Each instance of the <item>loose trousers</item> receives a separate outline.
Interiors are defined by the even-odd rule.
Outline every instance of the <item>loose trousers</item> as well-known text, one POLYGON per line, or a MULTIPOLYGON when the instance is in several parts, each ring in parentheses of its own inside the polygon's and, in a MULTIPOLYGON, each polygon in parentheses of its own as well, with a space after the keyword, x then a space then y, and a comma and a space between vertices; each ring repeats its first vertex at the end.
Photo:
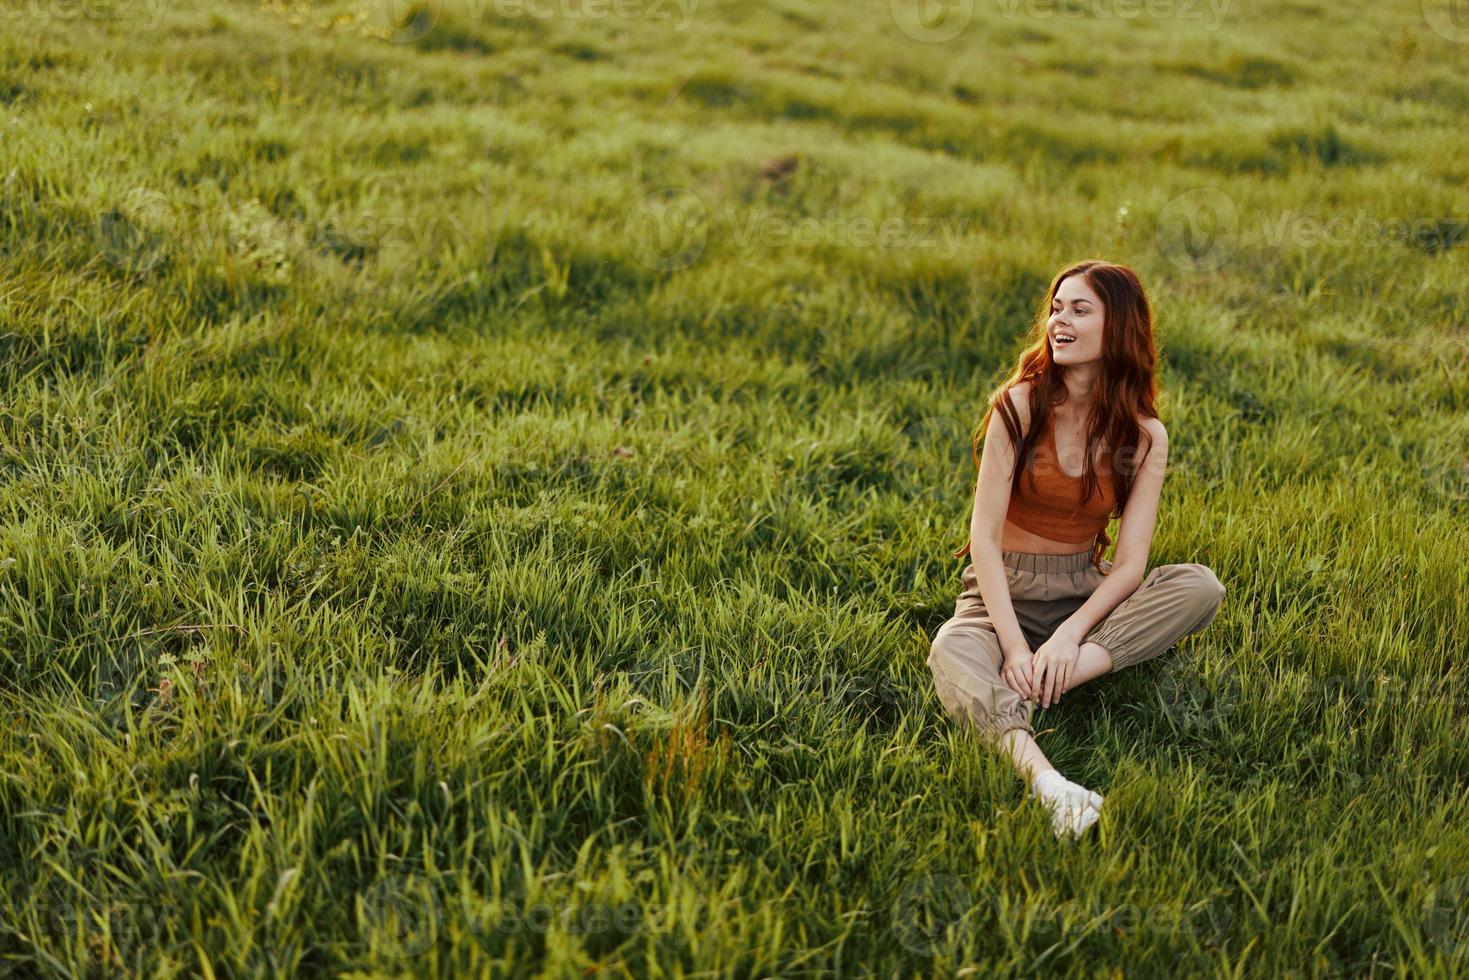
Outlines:
MULTIPOLYGON (((964 589, 956 601, 954 615, 940 626, 933 639, 928 660, 940 702, 954 721, 994 738, 1017 727, 1030 732, 1035 700, 1023 700, 1002 678, 1003 657, 998 638, 983 601, 972 563, 960 573, 964 589)), ((1200 563, 1161 565, 1151 569, 1137 589, 1089 632, 1082 642, 1095 642, 1110 652, 1113 672, 1168 652, 1181 638, 1204 629, 1216 616, 1226 590, 1211 569, 1200 563)), ((1048 555, 1003 551, 1002 557, 1015 616, 1033 652, 1101 585, 1105 575, 1090 564, 1091 551, 1067 555, 1048 555)))

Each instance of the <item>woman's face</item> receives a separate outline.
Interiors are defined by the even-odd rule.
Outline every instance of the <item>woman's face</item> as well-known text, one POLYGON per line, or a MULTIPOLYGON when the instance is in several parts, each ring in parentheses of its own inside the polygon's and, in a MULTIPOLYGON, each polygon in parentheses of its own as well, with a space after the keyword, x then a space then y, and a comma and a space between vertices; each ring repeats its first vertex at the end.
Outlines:
POLYGON ((1047 332, 1053 361, 1062 366, 1074 366, 1101 360, 1105 311, 1099 298, 1087 283, 1083 275, 1075 274, 1062 281, 1053 300, 1047 326, 1047 332), (1073 338, 1067 342, 1060 338, 1073 338))

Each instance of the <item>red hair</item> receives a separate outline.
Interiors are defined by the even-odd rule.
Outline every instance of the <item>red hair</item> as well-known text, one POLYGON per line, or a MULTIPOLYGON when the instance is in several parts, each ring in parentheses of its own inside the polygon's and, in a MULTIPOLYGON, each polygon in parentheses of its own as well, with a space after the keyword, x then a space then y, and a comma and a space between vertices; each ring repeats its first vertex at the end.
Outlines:
MULTIPOLYGON (((1066 394, 1061 368, 1053 361, 1047 324, 1060 283, 1079 274, 1104 304, 1102 355, 1088 427, 1081 499, 1089 499, 1099 486, 1092 459, 1099 443, 1111 447, 1111 458, 1118 461, 1111 472, 1116 499, 1110 518, 1121 515, 1134 481, 1142 432, 1138 418, 1157 418, 1156 357, 1150 305, 1137 275, 1127 266, 1087 259, 1059 271, 1035 316, 1029 335, 1030 345, 1022 352, 1016 369, 992 396, 989 407, 971 438, 972 454, 978 471, 982 440, 997 409, 1023 465, 1016 465, 1012 479, 1012 494, 1019 493, 1022 472, 1031 473, 1036 444, 1044 431, 1053 404, 1063 401, 1066 394), (1019 415, 1009 399, 1009 390, 1022 382, 1031 382, 1029 430, 1022 439, 1019 415)), ((1098 534, 1090 562, 1100 570, 1101 557, 1111 542, 1104 527, 1098 534)), ((960 558, 970 550, 969 541, 953 555, 960 558)))

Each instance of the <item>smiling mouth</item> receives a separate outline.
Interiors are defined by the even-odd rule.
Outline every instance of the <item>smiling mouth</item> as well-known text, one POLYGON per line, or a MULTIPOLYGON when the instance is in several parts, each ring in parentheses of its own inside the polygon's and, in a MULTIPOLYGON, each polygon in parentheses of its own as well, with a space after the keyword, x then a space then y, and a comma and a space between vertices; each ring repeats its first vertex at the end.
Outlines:
POLYGON ((1056 346, 1063 346, 1075 342, 1075 337, 1067 334, 1061 334, 1053 337, 1053 341, 1056 346))

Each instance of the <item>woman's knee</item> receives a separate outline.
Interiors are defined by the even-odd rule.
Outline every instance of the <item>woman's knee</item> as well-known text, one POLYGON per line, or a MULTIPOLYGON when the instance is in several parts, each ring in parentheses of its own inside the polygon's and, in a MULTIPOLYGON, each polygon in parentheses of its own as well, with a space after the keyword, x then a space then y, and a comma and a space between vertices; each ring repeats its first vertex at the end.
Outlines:
POLYGON ((1202 605, 1220 605, 1225 594, 1225 587, 1210 567, 1199 563, 1180 563, 1159 567, 1155 572, 1167 572, 1166 577, 1174 587, 1185 591, 1202 605))
POLYGON ((957 619, 951 619, 942 625, 934 636, 930 646, 929 664, 939 660, 948 664, 982 670, 986 666, 997 666, 1001 661, 998 639, 994 632, 957 619))
POLYGON ((1179 581, 1179 586, 1185 589, 1192 603, 1197 607, 1199 619, 1204 626, 1212 621, 1222 604, 1226 589, 1212 569, 1206 565, 1198 563, 1184 563, 1174 566, 1174 575, 1179 581))
POLYGON ((947 714, 955 721, 985 736, 995 736, 1018 727, 1028 729, 1032 708, 1005 684, 999 673, 998 640, 986 630, 941 628, 933 639, 928 660, 938 697, 947 714))
POLYGON ((971 676, 953 679, 939 666, 931 666, 937 697, 946 714, 956 723, 986 740, 996 740, 1006 733, 1017 728, 1030 732, 1034 702, 1024 701, 1001 682, 971 676))

